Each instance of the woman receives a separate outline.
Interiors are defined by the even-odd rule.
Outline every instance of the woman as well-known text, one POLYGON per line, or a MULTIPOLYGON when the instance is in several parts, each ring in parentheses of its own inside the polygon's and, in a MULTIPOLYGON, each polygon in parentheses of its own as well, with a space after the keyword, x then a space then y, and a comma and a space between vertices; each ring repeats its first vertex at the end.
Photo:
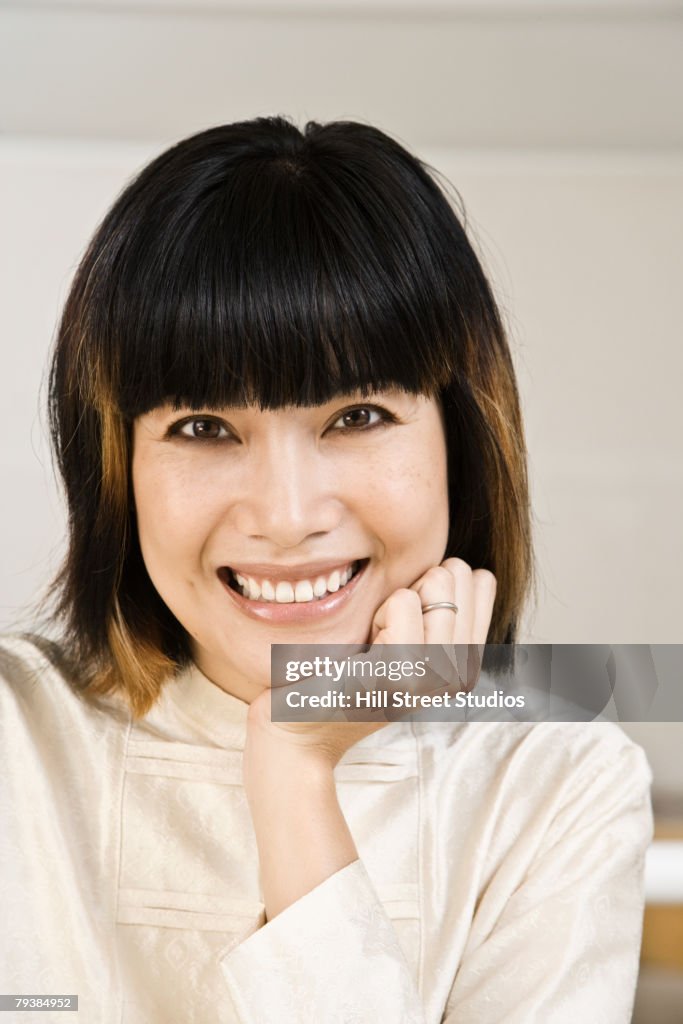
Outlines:
POLYGON ((123 192, 98 230, 76 274, 57 338, 51 378, 52 427, 71 518, 68 558, 56 585, 65 638, 59 648, 21 637, 4 642, 2 701, 5 941, 2 991, 78 993, 82 1020, 114 1022, 491 1022, 628 1021, 635 982, 642 910, 642 862, 650 831, 647 766, 639 749, 610 724, 277 723, 269 716, 271 643, 492 643, 513 646, 532 571, 524 440, 512 362, 490 288, 459 221, 424 166, 382 132, 355 123, 309 124, 303 133, 280 118, 214 128, 182 142, 157 158, 123 192))

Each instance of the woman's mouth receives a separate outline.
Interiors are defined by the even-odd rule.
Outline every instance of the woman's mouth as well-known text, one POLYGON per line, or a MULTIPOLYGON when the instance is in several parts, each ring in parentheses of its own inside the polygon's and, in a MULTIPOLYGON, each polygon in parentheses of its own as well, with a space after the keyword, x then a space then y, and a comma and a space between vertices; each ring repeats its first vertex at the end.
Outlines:
POLYGON ((273 580, 266 578, 256 578, 234 571, 228 567, 227 571, 230 575, 229 586, 246 598, 253 601, 284 603, 306 603, 323 599, 330 594, 337 592, 349 583, 359 570, 361 562, 355 561, 341 566, 326 574, 313 576, 309 579, 287 580, 273 580))
POLYGON ((335 611, 348 600, 369 562, 368 558, 340 564, 328 572, 312 574, 309 578, 277 579, 248 575, 244 572, 225 566, 218 569, 218 576, 229 594, 241 609, 253 617, 274 622, 288 622, 313 618, 335 611))

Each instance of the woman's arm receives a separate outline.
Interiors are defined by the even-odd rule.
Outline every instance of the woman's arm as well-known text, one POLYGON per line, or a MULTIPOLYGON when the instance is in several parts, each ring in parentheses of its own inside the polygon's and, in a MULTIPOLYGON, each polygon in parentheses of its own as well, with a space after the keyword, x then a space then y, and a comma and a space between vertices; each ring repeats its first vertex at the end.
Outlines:
MULTIPOLYGON (((271 722, 269 690, 250 705, 244 761, 244 781, 257 839, 267 919, 271 919, 338 870, 357 859, 358 853, 337 799, 333 770, 344 753, 358 741, 388 724, 385 719, 378 724, 366 722, 325 722, 305 725, 271 722)), ((396 590, 378 609, 371 628, 371 641, 376 647, 388 644, 484 644, 488 633, 496 590, 495 576, 485 570, 473 570, 461 559, 447 559, 443 564, 428 571, 409 589, 396 590), (442 608, 423 614, 425 605, 437 602, 457 602, 458 613, 442 608)))
POLYGON ((325 752, 277 740, 267 731, 252 727, 248 732, 244 764, 245 786, 257 841, 261 882, 267 923, 224 957, 221 965, 241 1024, 321 1024, 330 1020, 358 1024, 426 1024, 421 999, 392 924, 361 861, 338 800, 333 768, 340 756, 340 731, 349 739, 353 731, 358 737, 380 727, 338 722, 333 744, 326 745, 325 752))
POLYGON ((339 870, 359 858, 355 844, 338 802, 332 760, 289 744, 257 726, 249 730, 244 765, 245 784, 259 852, 260 873, 267 919, 272 919, 339 870))

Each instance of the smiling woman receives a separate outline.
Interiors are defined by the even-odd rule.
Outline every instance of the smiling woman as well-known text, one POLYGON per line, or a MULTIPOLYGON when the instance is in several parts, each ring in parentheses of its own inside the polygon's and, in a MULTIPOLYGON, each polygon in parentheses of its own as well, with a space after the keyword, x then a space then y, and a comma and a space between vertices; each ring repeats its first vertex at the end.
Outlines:
POLYGON ((304 131, 277 117, 219 127, 182 141, 148 165, 118 198, 91 241, 72 284, 59 329, 51 372, 50 421, 69 512, 68 558, 53 588, 62 643, 15 636, 2 643, 0 807, 4 831, 0 867, 6 885, 0 990, 78 992, 86 1019, 114 1024, 364 1022, 467 1024, 630 1020, 642 914, 642 861, 650 830, 647 767, 640 751, 609 723, 277 722, 271 716, 271 644, 501 645, 485 653, 484 669, 493 673, 513 664, 518 626, 533 576, 524 436, 512 360, 489 284, 457 215, 425 166, 378 129, 354 123, 308 124, 304 131))
MULTIPOLYGON (((325 406, 326 416, 346 414, 350 403, 387 387, 404 396, 359 448, 358 425, 320 435, 321 449, 338 451, 339 471, 348 465, 347 450, 363 460, 372 495, 390 486, 385 504, 399 514, 402 487, 411 488, 416 467, 403 462, 403 446, 417 458, 424 415, 394 431, 388 423, 413 401, 430 399, 441 411, 447 454, 451 507, 447 536, 421 571, 451 555, 497 576, 497 594, 488 638, 493 643, 512 643, 531 578, 530 526, 523 432, 510 354, 491 291, 471 245, 445 197, 420 162, 378 130, 357 124, 308 125, 304 135, 285 121, 272 118, 214 129, 179 143, 143 170, 106 216, 79 268, 64 312, 51 376, 51 414, 58 456, 73 517, 69 558, 57 586, 81 676, 90 665, 89 691, 108 692, 124 687, 137 714, 150 710, 170 672, 191 660, 191 634, 153 586, 140 546, 130 485, 131 448, 153 429, 190 441, 214 432, 228 444, 220 461, 257 477, 269 520, 281 519, 279 466, 302 472, 301 451, 293 452, 293 432, 263 431, 282 422, 282 410, 325 406), (244 409, 264 423, 256 444, 244 443, 217 412, 244 409)), ((370 555, 348 524, 304 544, 260 535, 237 560, 289 564, 370 555)), ((179 487, 195 485, 187 464, 199 457, 164 444, 163 466, 175 462, 179 487)), ((444 480, 430 477, 427 491, 445 496, 444 480)), ((305 480, 314 481, 308 452, 302 464, 305 480)), ((441 443, 424 445, 429 460, 435 459, 441 443)), ((254 518, 247 505, 238 515, 254 518)), ((329 456, 315 467, 331 467, 329 456)))

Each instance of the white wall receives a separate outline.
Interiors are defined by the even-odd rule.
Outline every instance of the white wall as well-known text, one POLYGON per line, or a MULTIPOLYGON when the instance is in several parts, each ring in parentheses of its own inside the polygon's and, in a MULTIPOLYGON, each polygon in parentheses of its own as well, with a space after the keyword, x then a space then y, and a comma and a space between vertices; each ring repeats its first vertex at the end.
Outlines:
POLYGON ((0 629, 17 629, 31 623, 31 603, 59 565, 65 519, 51 467, 45 412, 46 373, 50 343, 71 276, 90 234, 133 168, 152 152, 151 147, 55 143, 43 143, 0 140, 0 274, 3 300, 0 306, 3 372, 0 378, 0 461, 3 471, 3 528, 0 538, 0 629))
POLYGON ((123 139, 174 139, 211 124, 264 113, 287 112, 299 119, 367 118, 388 128, 412 145, 446 145, 458 147, 671 149, 683 146, 680 98, 683 93, 683 25, 681 0, 337 0, 35 0, 0 0, 0 91, 4 132, 45 136, 123 139))

